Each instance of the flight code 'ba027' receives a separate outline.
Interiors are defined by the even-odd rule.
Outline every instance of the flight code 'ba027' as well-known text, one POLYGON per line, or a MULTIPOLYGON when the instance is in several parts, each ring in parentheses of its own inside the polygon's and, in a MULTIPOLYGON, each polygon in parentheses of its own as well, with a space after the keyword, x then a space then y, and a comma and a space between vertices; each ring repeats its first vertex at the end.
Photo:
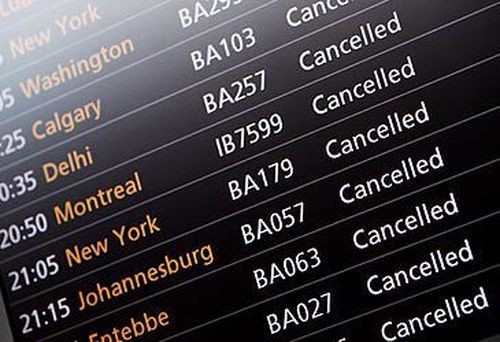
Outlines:
POLYGON ((271 335, 277 334, 293 327, 301 326, 331 313, 332 309, 331 292, 327 292, 315 297, 313 297, 307 300, 300 302, 294 306, 289 308, 288 307, 278 313, 271 313, 266 315, 266 319, 269 331, 271 335))

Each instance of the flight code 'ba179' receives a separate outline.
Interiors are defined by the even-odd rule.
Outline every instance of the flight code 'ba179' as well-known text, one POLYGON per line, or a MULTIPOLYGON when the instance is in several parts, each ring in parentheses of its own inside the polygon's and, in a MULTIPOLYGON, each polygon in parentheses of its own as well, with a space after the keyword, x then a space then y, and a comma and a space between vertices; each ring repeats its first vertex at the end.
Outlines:
POLYGON ((294 176, 294 169, 292 161, 288 157, 278 162, 273 163, 259 169, 256 174, 246 174, 243 179, 233 179, 227 183, 230 195, 232 200, 235 201, 245 197, 251 194, 281 183, 294 176))

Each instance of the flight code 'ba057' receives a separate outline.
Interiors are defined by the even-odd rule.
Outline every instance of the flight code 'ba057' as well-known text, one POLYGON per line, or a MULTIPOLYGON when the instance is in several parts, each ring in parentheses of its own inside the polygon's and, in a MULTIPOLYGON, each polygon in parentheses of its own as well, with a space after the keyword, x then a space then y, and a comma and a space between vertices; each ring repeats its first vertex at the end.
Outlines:
POLYGON ((205 109, 207 114, 212 114, 222 109, 231 104, 236 104, 261 92, 264 92, 266 88, 265 74, 265 70, 263 69, 233 82, 227 87, 222 87, 216 92, 211 92, 204 94, 202 98, 203 100, 205 109))
POLYGON ((304 222, 304 202, 300 202, 274 212, 270 216, 263 218, 259 218, 256 222, 241 224, 241 232, 244 244, 248 245, 274 235, 282 232, 287 229, 300 225, 304 222))

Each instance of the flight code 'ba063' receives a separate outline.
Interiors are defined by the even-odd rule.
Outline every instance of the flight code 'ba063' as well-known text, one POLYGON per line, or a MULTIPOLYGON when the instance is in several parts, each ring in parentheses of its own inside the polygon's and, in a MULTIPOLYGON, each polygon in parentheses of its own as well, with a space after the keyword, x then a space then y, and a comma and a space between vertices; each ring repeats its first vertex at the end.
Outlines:
POLYGON ((238 128, 231 133, 227 133, 215 139, 216 146, 219 157, 224 157, 233 153, 238 150, 242 150, 272 136, 280 134, 283 130, 283 120, 280 114, 276 113, 268 117, 263 118, 259 120, 238 128))
POLYGON ((244 77, 231 83, 229 87, 222 87, 216 92, 211 92, 204 94, 202 98, 203 100, 205 109, 207 114, 212 114, 222 109, 231 104, 235 104, 253 96, 260 92, 264 92, 266 88, 265 71, 264 69, 258 71, 253 74, 244 77))
POLYGON ((311 248, 306 251, 302 251, 293 256, 287 257, 277 262, 273 262, 269 267, 263 268, 256 268, 253 272, 257 288, 260 290, 273 285, 277 282, 286 280, 316 268, 320 266, 322 262, 317 248, 311 248))
POLYGON ((228 186, 231 198, 234 201, 247 196, 252 193, 261 191, 263 189, 282 182, 283 181, 292 177, 294 173, 294 168, 290 159, 286 158, 280 161, 270 164, 267 166, 259 169, 256 174, 246 174, 243 179, 236 179, 228 182, 228 186))

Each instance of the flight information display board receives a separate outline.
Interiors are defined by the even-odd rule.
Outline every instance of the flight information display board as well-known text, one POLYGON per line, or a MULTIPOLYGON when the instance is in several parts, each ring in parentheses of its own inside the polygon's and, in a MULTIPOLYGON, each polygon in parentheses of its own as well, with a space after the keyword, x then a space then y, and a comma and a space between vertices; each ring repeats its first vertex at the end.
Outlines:
POLYGON ((500 2, 488 0, 163 0, 0 0, 0 276, 6 317, 2 322, 6 341, 312 341, 497 341, 500 330, 499 208, 500 2))

